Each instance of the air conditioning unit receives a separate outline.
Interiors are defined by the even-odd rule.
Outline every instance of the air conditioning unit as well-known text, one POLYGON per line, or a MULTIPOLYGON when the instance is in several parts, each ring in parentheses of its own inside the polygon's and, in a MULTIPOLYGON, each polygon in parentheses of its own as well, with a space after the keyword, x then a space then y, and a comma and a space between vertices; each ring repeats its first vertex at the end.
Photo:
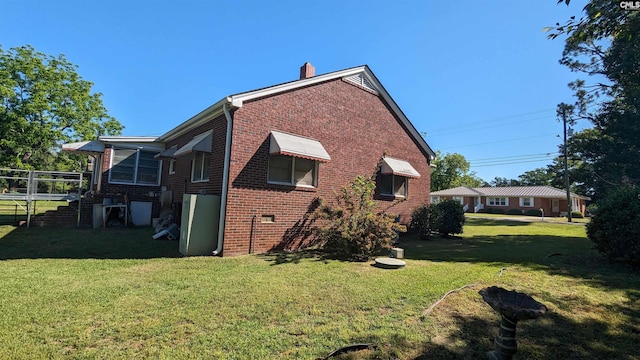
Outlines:
POLYGON ((180 232, 179 252, 184 255, 188 256, 203 255, 211 255, 217 246, 217 240, 220 212, 220 196, 214 195, 185 194, 183 198, 180 232))

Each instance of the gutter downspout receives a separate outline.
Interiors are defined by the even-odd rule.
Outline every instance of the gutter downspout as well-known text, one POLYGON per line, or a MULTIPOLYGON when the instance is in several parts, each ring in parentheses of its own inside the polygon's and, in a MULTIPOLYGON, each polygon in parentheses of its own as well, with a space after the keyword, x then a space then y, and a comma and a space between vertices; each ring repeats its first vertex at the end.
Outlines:
POLYGON ((233 120, 227 108, 227 103, 223 103, 223 109, 227 123, 225 143, 225 152, 223 170, 222 191, 218 234, 217 247, 212 253, 213 256, 219 255, 222 251, 224 237, 226 218, 226 213, 228 190, 229 180, 230 162, 231 144, 233 120))

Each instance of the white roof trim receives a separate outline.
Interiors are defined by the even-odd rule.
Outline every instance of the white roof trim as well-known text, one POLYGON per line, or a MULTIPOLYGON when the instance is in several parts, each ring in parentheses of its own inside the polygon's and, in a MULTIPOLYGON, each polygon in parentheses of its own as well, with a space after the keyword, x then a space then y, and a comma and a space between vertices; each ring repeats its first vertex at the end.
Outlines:
POLYGON ((270 154, 278 154, 315 160, 323 162, 327 162, 331 160, 330 156, 319 141, 304 137, 299 136, 277 131, 271 131, 270 140, 270 154))
POLYGON ((176 157, 183 155, 188 154, 194 151, 207 152, 212 152, 212 130, 210 130, 204 133, 203 133, 196 136, 184 146, 177 150, 173 155, 176 157))
POLYGON ((68 151, 86 153, 103 153, 105 148, 103 142, 96 140, 88 141, 70 143, 62 144, 62 151, 68 151))
POLYGON ((139 143, 154 142, 159 138, 154 136, 99 136, 97 140, 107 143, 139 143))
POLYGON ((421 176, 410 163, 404 160, 397 159, 389 157, 384 157, 381 169, 381 174, 390 174, 412 178, 418 178, 421 176))
POLYGON ((435 159, 435 153, 416 129, 375 76, 367 65, 356 67, 298 80, 233 95, 225 97, 196 115, 159 137, 157 140, 162 142, 174 139, 187 131, 203 124, 207 121, 211 120, 223 113, 223 105, 228 104, 236 108, 242 107, 244 101, 255 99, 312 85, 322 82, 362 74, 389 106, 394 114, 398 117, 409 133, 423 151, 429 156, 430 160, 435 159))

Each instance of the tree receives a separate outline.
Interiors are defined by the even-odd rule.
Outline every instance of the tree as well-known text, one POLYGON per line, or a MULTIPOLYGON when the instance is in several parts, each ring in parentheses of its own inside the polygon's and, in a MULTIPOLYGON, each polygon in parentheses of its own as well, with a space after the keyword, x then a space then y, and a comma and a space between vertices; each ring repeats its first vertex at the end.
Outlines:
POLYGON ((120 135, 123 127, 119 122, 109 115, 102 102, 100 93, 91 93, 92 83, 82 79, 76 71, 76 67, 63 56, 48 56, 27 45, 10 49, 6 51, 0 47, 0 166, 16 168, 56 170, 81 170, 76 162, 72 161, 73 156, 59 151, 60 143, 97 139, 99 135, 120 135))
POLYGON ((594 243, 599 252, 610 259, 622 261, 640 269, 640 243, 637 238, 640 231, 640 189, 631 187, 621 186, 611 192, 609 196, 597 202, 597 209, 591 222, 587 224, 587 235, 594 243))
POLYGON ((555 173, 551 171, 549 167, 545 168, 537 168, 526 172, 518 176, 518 182, 523 186, 533 186, 552 185, 553 180, 555 176, 555 173))
POLYGON ((519 186, 521 185, 519 181, 514 179, 509 179, 502 177, 496 177, 490 182, 490 186, 497 187, 519 186))
MULTIPOLYGON (((560 62, 573 71, 582 73, 594 79, 590 84, 581 78, 569 84, 575 95, 575 102, 571 105, 563 104, 559 105, 568 111, 568 121, 572 122, 584 119, 590 121, 594 127, 574 135, 574 139, 568 145, 568 149, 579 153, 584 162, 581 182, 588 183, 592 178, 591 191, 599 198, 622 184, 635 185, 640 184, 640 139, 637 135, 640 131, 640 12, 624 9, 620 4, 605 0, 592 0, 584 7, 584 16, 579 19, 573 17, 563 25, 557 23, 549 37, 553 39, 566 34, 565 47, 560 62)), ((559 1, 569 4, 569 0, 559 1)))
POLYGON ((475 172, 469 172, 470 164, 463 155, 456 153, 442 155, 441 151, 437 151, 436 158, 433 163, 435 167, 431 174, 431 191, 437 191, 461 186, 476 187, 482 186, 483 180, 476 176, 475 172))

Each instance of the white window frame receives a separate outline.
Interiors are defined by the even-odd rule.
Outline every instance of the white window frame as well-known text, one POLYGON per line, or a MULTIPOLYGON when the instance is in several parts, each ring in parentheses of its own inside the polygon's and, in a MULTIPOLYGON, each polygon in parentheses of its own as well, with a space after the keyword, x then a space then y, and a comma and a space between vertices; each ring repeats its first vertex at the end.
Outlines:
POLYGON ((520 197, 519 199, 519 203, 520 207, 534 207, 534 198, 532 197, 520 197), (530 204, 528 205, 525 204, 525 199, 528 199, 530 204))
POLYGON ((146 151, 141 149, 122 147, 113 147, 111 150, 110 166, 109 171, 109 184, 121 184, 143 186, 158 186, 160 183, 160 176, 162 169, 161 161, 152 158, 144 160, 152 160, 157 162, 156 183, 140 182, 138 179, 138 173, 141 165, 140 162, 140 154, 143 153, 153 154, 157 154, 157 152, 150 151, 146 151), (118 168, 119 164, 114 164, 114 159, 117 151, 131 151, 135 152, 135 159, 133 167, 132 181, 129 181, 112 179, 112 175, 114 168, 118 168))
POLYGON ((210 153, 207 152, 195 151, 192 159, 191 174, 191 182, 196 183, 209 182, 209 173, 210 153), (200 173, 196 175, 196 164, 199 160, 201 162, 200 167, 200 173))
POLYGON ((176 162, 175 158, 172 158, 168 160, 168 174, 171 175, 175 174, 175 162, 176 162))
POLYGON ((464 196, 452 196, 452 200, 455 201, 457 201, 460 205, 464 205, 464 196))
POLYGON ((313 161, 314 164, 312 185, 299 183, 295 182, 296 162, 299 158, 292 156, 274 154, 269 156, 269 161, 267 171, 267 184, 283 185, 299 187, 312 188, 317 188, 318 180, 319 161, 310 159, 301 159, 308 161, 313 161), (290 181, 281 181, 273 180, 269 179, 271 166, 271 160, 276 157, 280 157, 285 158, 291 161, 290 181))
POLYGON ((504 207, 509 206, 509 198, 507 197, 487 197, 487 206, 499 206, 504 207), (502 203, 501 199, 504 199, 504 204, 502 203), (500 201, 495 201, 498 200, 500 201))
POLYGON ((392 196, 396 198, 404 198, 408 197, 408 193, 409 191, 408 186, 408 182, 409 178, 408 177, 392 174, 386 174, 380 176, 391 176, 392 179, 391 184, 392 193, 387 192, 383 192, 386 190, 381 188, 380 190, 380 194, 386 196, 392 196), (404 180, 404 193, 397 193, 395 192, 396 186, 396 179, 400 179, 400 178, 404 180))
POLYGON ((431 196, 431 204, 436 204, 440 202, 440 196, 431 196))

